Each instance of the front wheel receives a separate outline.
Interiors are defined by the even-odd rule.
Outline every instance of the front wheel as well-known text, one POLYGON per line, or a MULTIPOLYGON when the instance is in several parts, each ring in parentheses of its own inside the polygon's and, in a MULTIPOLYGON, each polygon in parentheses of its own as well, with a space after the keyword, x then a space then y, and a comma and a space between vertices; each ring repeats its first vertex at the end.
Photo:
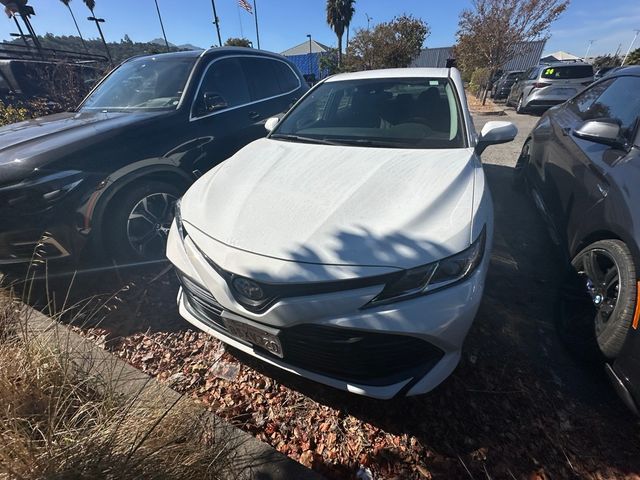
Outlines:
POLYGON ((525 111, 523 96, 520 96, 516 107, 516 111, 518 114, 522 114, 526 112, 525 111))
POLYGON ((559 323, 560 333, 563 338, 584 351, 591 346, 597 346, 602 354, 609 359, 615 359, 621 351, 633 319, 637 295, 636 270, 632 256, 627 246, 620 240, 602 240, 589 245, 574 257, 560 297, 559 323))
POLYGON ((140 262, 164 258, 168 233, 175 214, 175 203, 182 193, 180 188, 165 182, 152 180, 138 183, 129 188, 120 196, 116 197, 113 209, 106 222, 105 227, 107 246, 112 258, 119 262, 140 262))

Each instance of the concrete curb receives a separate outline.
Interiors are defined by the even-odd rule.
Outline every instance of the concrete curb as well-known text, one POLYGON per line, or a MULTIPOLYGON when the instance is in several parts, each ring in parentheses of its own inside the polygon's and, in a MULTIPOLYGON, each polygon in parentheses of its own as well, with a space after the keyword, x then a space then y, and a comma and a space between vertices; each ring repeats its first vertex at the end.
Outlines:
POLYGON ((506 110, 500 110, 484 112, 470 110, 471 115, 484 116, 503 116, 507 115, 505 111, 506 110))
MULTIPOLYGON (((91 375, 104 380, 117 392, 126 395, 135 395, 169 406, 182 402, 187 402, 197 405, 191 398, 178 393, 108 352, 102 349, 91 341, 74 332, 69 328, 25 304, 22 304, 22 317, 27 328, 23 334, 32 335, 52 346, 63 346, 72 353, 81 366, 88 366, 91 375)), ((234 452, 232 460, 234 470, 243 473, 228 480, 252 479, 259 480, 322 480, 324 477, 282 454, 249 434, 233 426, 213 413, 202 409, 202 414, 213 426, 216 437, 223 439, 226 445, 232 445, 234 452)))

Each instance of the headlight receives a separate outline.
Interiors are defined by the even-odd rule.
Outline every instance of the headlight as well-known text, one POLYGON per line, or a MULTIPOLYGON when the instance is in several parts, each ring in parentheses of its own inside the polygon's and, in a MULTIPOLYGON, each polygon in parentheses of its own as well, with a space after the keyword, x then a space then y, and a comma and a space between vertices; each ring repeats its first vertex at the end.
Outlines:
POLYGON ((5 201, 7 205, 14 207, 26 207, 28 210, 35 211, 46 208, 62 198, 79 186, 84 179, 85 175, 83 172, 75 170, 69 170, 67 171, 62 171, 38 177, 28 178, 17 184, 12 185, 0 188, 0 195, 5 201))
POLYGON ((182 219, 181 212, 181 199, 178 199, 175 204, 174 211, 174 216, 176 224, 177 230, 182 241, 186 238, 186 233, 182 219))
POLYGON ((480 265, 484 254, 486 239, 486 226, 471 246, 459 253, 436 262, 405 270, 401 276, 386 284, 382 292, 362 308, 367 308, 397 301, 405 300, 433 292, 464 280, 480 265))

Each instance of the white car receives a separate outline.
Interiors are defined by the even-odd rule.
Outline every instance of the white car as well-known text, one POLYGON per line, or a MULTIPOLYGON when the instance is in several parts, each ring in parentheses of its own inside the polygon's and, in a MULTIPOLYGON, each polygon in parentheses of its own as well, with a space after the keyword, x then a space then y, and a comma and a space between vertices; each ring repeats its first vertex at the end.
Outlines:
POLYGON ((198 180, 181 199, 169 237, 167 255, 178 271, 182 286, 178 296, 180 312, 189 322, 235 348, 285 370, 339 389, 380 399, 427 393, 450 375, 460 360, 462 344, 479 306, 488 267, 493 230, 493 208, 479 156, 487 145, 512 141, 518 130, 509 122, 488 122, 478 138, 468 109, 459 72, 455 69, 427 69, 417 68, 359 72, 332 76, 307 93, 282 119, 269 119, 265 125, 271 132, 267 138, 253 142, 198 180))

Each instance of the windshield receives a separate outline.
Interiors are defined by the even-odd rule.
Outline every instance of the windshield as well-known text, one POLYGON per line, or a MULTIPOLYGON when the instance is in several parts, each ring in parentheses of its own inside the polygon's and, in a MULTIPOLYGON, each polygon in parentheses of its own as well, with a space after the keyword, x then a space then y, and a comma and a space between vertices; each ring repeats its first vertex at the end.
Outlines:
POLYGON ((176 109, 186 84, 190 72, 196 60, 196 58, 146 57, 129 61, 117 68, 89 97, 82 106, 80 110, 153 110, 176 109))
POLYGON ((293 141, 379 147, 414 148, 460 148, 466 145, 457 98, 448 78, 394 78, 335 81, 328 81, 315 88, 276 128, 269 138, 293 141))
POLYGON ((542 70, 541 78, 548 79, 579 79, 591 77, 593 76, 593 67, 590 65, 576 65, 574 66, 558 66, 546 68, 542 70))

